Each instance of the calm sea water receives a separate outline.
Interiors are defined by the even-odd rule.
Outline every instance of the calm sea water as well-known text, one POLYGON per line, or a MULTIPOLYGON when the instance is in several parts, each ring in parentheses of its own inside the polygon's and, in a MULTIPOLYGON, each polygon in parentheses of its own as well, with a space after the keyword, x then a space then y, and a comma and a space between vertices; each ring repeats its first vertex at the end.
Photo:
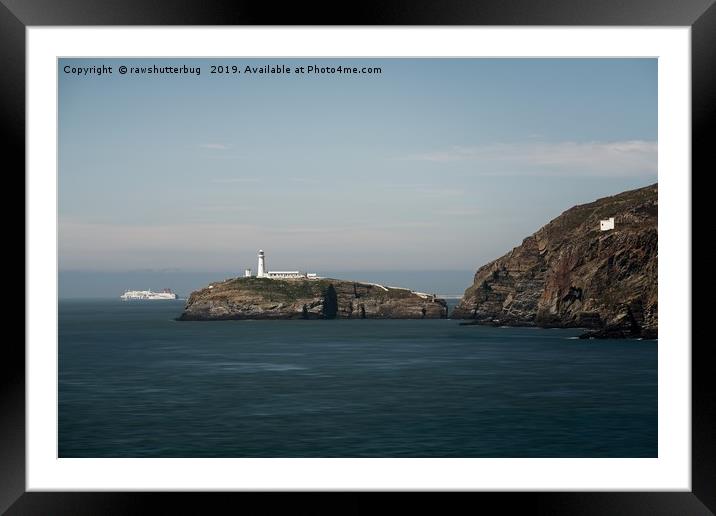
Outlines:
POLYGON ((656 341, 576 340, 579 330, 551 330, 462 326, 451 320, 399 321, 260 321, 174 322, 184 302, 69 301, 59 303, 59 456, 64 457, 653 457, 657 455, 657 345, 656 341))

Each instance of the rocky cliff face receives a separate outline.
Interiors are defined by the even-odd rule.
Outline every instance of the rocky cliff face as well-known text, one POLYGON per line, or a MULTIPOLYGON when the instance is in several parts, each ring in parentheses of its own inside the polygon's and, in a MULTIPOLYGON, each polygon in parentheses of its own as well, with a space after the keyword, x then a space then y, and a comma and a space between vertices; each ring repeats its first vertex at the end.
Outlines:
POLYGON ((656 338, 658 327, 657 300, 657 274, 658 240, 657 230, 658 190, 655 185, 623 193, 571 208, 527 238, 510 252, 477 270, 473 284, 465 292, 464 298, 451 314, 452 318, 471 319, 478 324, 512 325, 554 327, 584 327, 593 330, 584 336, 656 338), (615 218, 615 229, 607 231, 600 231, 600 219, 615 218))
POLYGON ((447 318, 447 307, 445 301, 429 295, 416 293, 406 289, 332 279, 308 280, 300 279, 282 280, 258 278, 236 278, 217 283, 192 293, 179 320, 277 319, 359 318, 374 319, 404 319, 447 318))

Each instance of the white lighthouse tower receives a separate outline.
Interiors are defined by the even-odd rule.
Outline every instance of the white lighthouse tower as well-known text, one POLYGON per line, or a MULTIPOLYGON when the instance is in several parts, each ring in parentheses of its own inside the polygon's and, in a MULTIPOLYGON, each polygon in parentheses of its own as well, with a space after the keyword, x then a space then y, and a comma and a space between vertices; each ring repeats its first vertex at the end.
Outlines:
POLYGON ((267 277, 267 271, 265 265, 265 255, 263 250, 259 250, 258 253, 258 261, 257 278, 267 277))

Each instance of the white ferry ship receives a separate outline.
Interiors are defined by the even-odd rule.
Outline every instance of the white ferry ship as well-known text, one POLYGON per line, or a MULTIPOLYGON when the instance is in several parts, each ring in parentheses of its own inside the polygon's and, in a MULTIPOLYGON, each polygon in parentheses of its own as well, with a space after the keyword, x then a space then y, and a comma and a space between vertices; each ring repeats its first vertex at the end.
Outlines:
POLYGON ((164 288, 161 292, 154 292, 150 290, 143 291, 129 290, 125 291, 123 295, 119 297, 123 300, 173 300, 178 298, 177 294, 174 293, 169 289, 164 288))

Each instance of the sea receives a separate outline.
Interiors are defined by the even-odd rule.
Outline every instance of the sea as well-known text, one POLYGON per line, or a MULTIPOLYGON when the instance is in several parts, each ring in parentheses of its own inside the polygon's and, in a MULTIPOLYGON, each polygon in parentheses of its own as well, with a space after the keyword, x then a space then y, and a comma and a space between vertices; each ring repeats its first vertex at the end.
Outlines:
POLYGON ((579 340, 580 329, 504 328, 460 325, 456 320, 318 320, 178 322, 185 301, 122 301, 115 299, 59 300, 59 457, 657 457, 657 340, 579 340))

